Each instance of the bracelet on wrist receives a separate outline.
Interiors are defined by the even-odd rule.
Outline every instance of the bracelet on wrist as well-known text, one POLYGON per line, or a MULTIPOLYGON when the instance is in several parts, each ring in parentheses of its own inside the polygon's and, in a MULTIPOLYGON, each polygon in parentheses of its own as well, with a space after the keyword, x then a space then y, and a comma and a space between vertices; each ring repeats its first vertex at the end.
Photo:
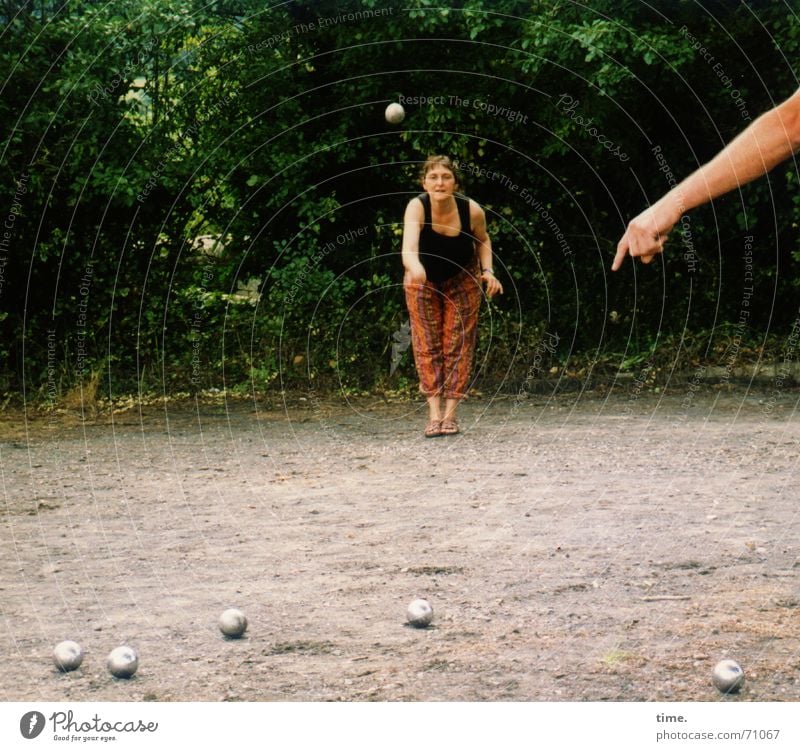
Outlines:
POLYGON ((488 274, 494 275, 493 269, 491 267, 487 267, 482 269, 482 273, 490 273, 488 274))

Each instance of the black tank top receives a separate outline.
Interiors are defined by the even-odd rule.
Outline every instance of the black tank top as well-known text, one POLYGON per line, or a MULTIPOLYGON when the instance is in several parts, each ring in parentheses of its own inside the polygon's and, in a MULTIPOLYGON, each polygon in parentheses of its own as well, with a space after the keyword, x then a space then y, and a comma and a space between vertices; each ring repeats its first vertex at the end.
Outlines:
POLYGON ((458 211, 461 227, 460 235, 446 236, 433 230, 430 197, 426 192, 418 196, 424 206, 424 221, 419 240, 419 260, 425 269, 428 280, 438 284, 455 276, 470 265, 475 256, 474 238, 472 234, 468 199, 462 196, 454 195, 458 211))

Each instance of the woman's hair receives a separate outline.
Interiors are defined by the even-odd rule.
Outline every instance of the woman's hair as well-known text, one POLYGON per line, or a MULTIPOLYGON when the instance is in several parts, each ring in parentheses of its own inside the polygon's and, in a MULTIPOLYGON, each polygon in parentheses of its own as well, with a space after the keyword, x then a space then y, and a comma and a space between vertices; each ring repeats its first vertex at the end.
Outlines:
POLYGON ((463 183, 463 178, 456 164, 449 156, 439 155, 430 155, 420 168, 419 178, 422 183, 428 172, 435 167, 440 165, 446 168, 452 172, 456 182, 460 187, 463 183))

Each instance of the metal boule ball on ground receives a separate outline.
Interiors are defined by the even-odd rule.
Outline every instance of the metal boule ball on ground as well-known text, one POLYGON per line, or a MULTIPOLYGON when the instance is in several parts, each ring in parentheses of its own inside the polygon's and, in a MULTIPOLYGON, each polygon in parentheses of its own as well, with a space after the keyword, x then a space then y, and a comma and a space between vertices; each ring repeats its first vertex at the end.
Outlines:
POLYGON ((235 638, 241 637, 247 628, 248 622, 246 617, 243 612, 235 608, 231 608, 223 612, 219 619, 219 626, 220 630, 226 637, 235 638))
POLYGON ((84 652, 81 646, 75 641, 68 640, 60 642, 54 649, 53 658, 56 667, 63 672, 69 672, 77 669, 82 663, 84 656, 84 652))
POLYGON ((712 679, 714 686, 721 692, 725 694, 734 693, 738 693, 744 684, 745 678, 744 672, 740 665, 735 661, 731 659, 726 659, 717 663, 713 670, 712 679))
POLYGON ((111 651, 108 657, 107 664, 108 670, 114 677, 121 678, 130 678, 135 674, 138 668, 138 655, 134 649, 128 646, 120 646, 111 651))
POLYGON ((425 628, 433 621, 433 611, 432 607, 428 601, 420 598, 412 601, 409 605, 407 611, 407 620, 410 625, 417 628, 425 628))

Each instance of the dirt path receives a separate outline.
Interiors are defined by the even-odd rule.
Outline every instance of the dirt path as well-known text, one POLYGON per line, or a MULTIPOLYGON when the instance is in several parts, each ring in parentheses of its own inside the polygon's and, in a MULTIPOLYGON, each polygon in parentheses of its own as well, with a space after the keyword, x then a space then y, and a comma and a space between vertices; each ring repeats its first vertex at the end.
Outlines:
POLYGON ((420 405, 369 400, 323 404, 305 400, 287 406, 227 403, 135 410, 90 422, 7 419, 0 425, 3 490, 0 575, 1 700, 145 700, 719 700, 709 681, 712 666, 726 655, 739 660, 748 675, 745 691, 726 700, 800 700, 800 520, 797 499, 799 422, 792 415, 797 395, 769 404, 755 396, 710 393, 693 397, 586 398, 577 396, 465 403, 460 437, 424 440, 420 405), (140 651, 140 670, 133 680, 113 680, 105 671, 105 655, 124 642, 140 651), (50 661, 53 645, 69 637, 88 650, 83 668, 59 675, 50 661), (219 612, 233 605, 245 610, 251 624, 245 639, 224 640, 215 626, 219 612), (435 610, 434 626, 423 631, 404 626, 405 606, 416 596, 428 597, 435 610))

